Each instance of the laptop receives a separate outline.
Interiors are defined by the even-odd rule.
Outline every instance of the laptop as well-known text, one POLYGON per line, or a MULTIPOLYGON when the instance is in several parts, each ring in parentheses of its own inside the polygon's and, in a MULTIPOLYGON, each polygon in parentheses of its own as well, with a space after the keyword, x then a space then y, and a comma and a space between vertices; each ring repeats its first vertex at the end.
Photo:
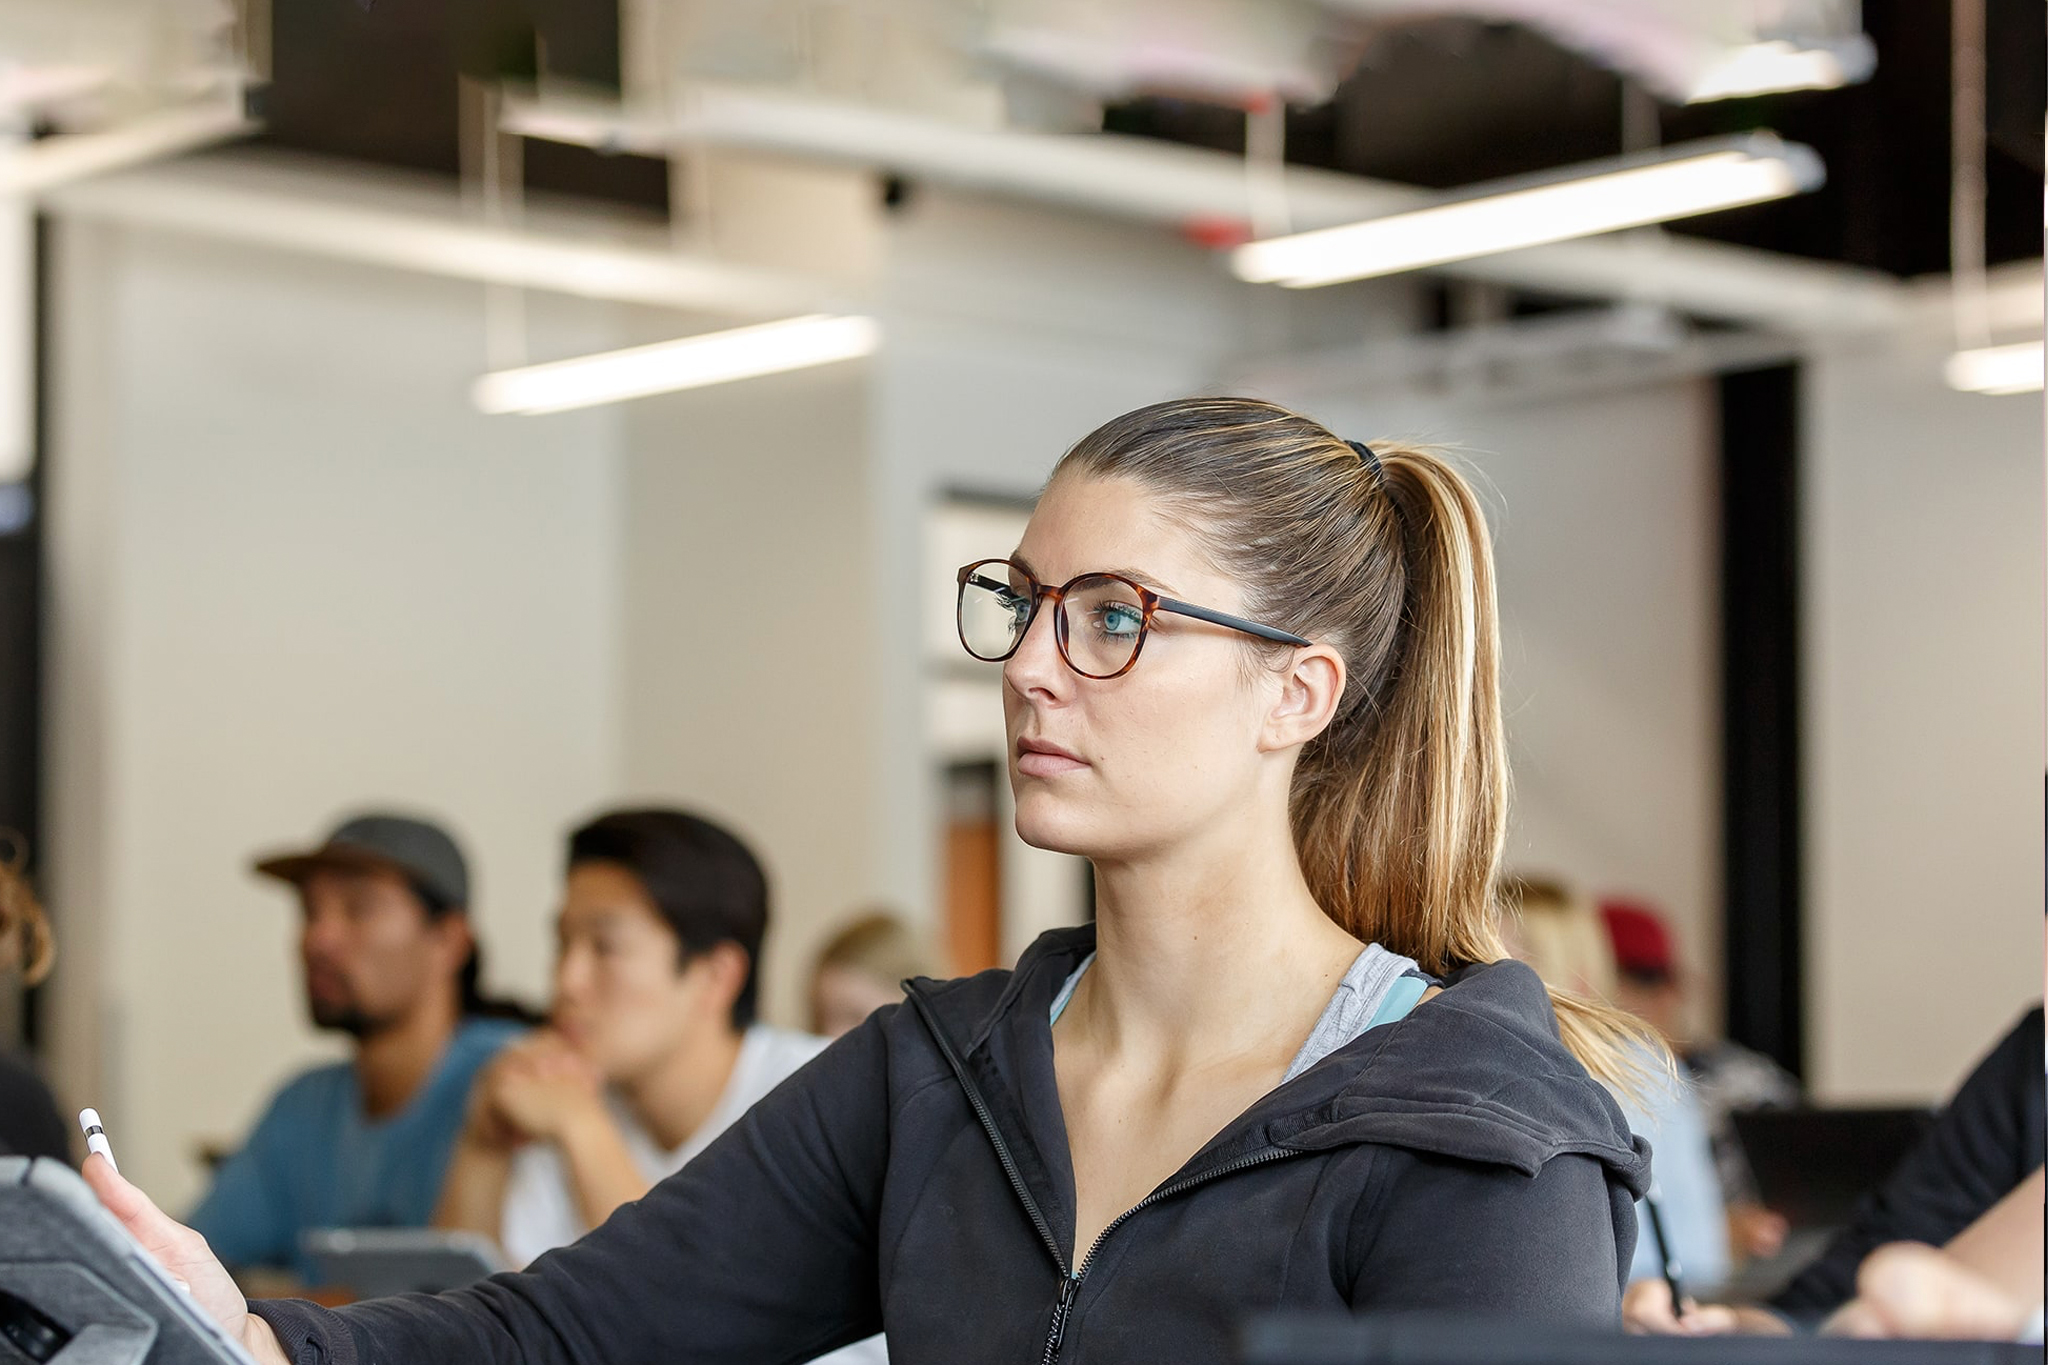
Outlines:
POLYGON ((1632 1336, 1622 1333, 1537 1327, 1523 1321, 1407 1314, 1369 1316, 1278 1314, 1253 1320, 1242 1335, 1238 1365, 2022 1365, 2042 1365, 2042 1346, 1994 1342, 1873 1341, 1809 1336, 1763 1337, 1632 1336))
POLYGON ((434 1293, 466 1286, 510 1267, 494 1241, 478 1233, 424 1228, 328 1228, 303 1232, 301 1244, 314 1263, 322 1285, 345 1288, 361 1299, 413 1292, 434 1293))
POLYGON ((1813 1108, 1737 1111, 1731 1117, 1765 1205, 1784 1215, 1795 1229, 1835 1229, 1847 1224, 1860 1199, 1883 1182, 1932 1125, 1935 1113, 1927 1108, 1876 1107, 1868 1108, 1813 1108))

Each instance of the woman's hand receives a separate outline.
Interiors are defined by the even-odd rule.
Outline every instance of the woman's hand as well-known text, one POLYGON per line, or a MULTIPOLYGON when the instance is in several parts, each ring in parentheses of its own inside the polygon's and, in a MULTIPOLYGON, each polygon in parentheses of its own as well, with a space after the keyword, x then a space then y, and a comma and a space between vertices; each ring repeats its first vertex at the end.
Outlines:
POLYGON ((196 1306, 265 1365, 291 1365, 269 1324, 248 1313, 247 1301, 199 1233, 170 1219, 138 1188, 119 1175, 103 1157, 88 1155, 80 1171, 101 1202, 148 1252, 192 1296, 196 1306))
POLYGON ((603 1078, 592 1064, 572 1049, 559 1034, 543 1030, 506 1047, 491 1064, 480 1087, 494 1116, 523 1139, 559 1142, 569 1129, 603 1113, 603 1078))

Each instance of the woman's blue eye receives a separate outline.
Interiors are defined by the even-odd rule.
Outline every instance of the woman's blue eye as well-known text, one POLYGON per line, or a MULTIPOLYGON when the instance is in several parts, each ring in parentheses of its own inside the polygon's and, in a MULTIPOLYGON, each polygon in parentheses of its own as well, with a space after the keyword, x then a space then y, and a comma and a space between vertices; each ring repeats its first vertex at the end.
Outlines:
POLYGON ((1143 624, 1143 612, 1138 608, 1129 604, 1111 603, 1096 608, 1097 628, 1105 635, 1115 637, 1127 637, 1137 634, 1143 624))
POLYGON ((998 604, 1011 615, 1015 624, 1021 625, 1030 612, 1031 599, 1027 596, 1008 592, 997 594, 998 604))

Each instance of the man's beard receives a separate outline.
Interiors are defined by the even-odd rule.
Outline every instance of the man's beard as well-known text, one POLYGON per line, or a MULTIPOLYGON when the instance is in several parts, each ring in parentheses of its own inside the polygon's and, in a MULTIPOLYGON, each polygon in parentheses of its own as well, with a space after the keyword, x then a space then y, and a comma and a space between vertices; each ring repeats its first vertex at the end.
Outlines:
POLYGON ((312 1023, 321 1030, 342 1032, 359 1041, 382 1031, 390 1024, 391 1020, 372 1016, 353 1000, 342 1002, 324 1002, 309 998, 308 1005, 312 1023))

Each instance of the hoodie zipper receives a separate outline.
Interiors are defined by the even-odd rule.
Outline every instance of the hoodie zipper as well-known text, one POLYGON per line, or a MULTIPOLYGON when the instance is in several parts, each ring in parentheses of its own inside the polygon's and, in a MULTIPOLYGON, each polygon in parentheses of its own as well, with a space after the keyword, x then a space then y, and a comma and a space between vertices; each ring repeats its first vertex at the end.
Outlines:
POLYGON ((994 1148, 1002 1168, 1051 1255, 1061 1277, 1061 1288, 1054 1307, 1042 1358, 1043 1365, 1055 1365, 1062 1350, 1067 1326, 1083 1281, 1107 1238, 1122 1224, 1143 1209, 1215 1179, 1262 1164, 1301 1154, 1292 1149, 1270 1147, 1159 1188, 1108 1223, 1096 1238, 1078 1267, 1071 1273, 1049 1225, 1021 1177, 1006 1142, 980 1092, 919 993, 911 988, 907 993, 957 1078, 994 1148))

